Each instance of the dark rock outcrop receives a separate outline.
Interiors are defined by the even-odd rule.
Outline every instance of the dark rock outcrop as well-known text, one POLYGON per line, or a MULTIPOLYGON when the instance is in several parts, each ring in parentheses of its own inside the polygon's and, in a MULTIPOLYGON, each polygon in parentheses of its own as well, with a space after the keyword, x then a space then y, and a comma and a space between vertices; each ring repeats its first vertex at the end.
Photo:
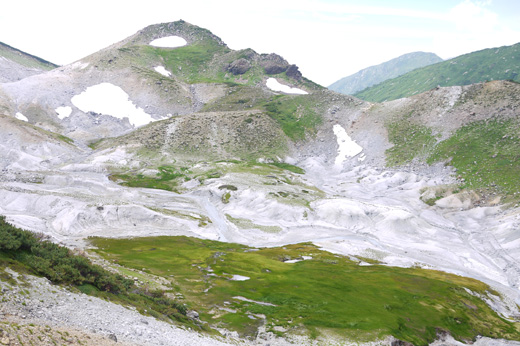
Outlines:
POLYGON ((296 79, 294 80, 300 81, 303 77, 302 73, 299 70, 298 66, 294 65, 290 65, 286 71, 286 75, 291 78, 296 79))
POLYGON ((226 70, 230 72, 234 75, 241 75, 247 72, 251 67, 251 65, 249 61, 243 58, 242 58, 232 62, 232 63, 227 66, 226 70))
POLYGON ((276 54, 272 53, 273 54, 263 55, 262 54, 260 64, 264 69, 266 74, 278 74, 286 71, 289 67, 288 62, 280 56, 276 54))

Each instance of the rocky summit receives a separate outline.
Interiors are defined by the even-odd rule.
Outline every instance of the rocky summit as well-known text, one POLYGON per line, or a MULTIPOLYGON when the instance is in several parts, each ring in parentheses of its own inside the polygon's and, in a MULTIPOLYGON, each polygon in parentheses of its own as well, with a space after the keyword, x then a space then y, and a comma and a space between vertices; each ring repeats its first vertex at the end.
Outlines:
POLYGON ((30 69, 0 50, 0 216, 1 343, 7 344, 40 342, 98 345, 209 345, 232 344, 284 345, 360 344, 367 345, 519 345, 520 286, 519 217, 520 85, 513 81, 499 80, 462 86, 437 87, 417 95, 377 104, 331 91, 305 78, 295 64, 276 54, 259 54, 251 49, 234 51, 209 31, 183 21, 149 26, 132 36, 69 65, 55 67, 36 59, 41 65, 30 69))

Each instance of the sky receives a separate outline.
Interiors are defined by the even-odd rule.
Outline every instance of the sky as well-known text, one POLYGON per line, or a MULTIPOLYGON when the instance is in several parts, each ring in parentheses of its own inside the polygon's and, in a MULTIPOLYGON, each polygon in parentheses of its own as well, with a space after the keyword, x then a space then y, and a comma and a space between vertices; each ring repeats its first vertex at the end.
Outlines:
POLYGON ((152 24, 183 20, 208 29, 221 38, 232 49, 252 48, 259 53, 276 53, 284 57, 289 63, 298 65, 304 76, 324 86, 367 67, 379 64, 406 53, 418 51, 432 52, 445 59, 482 49, 514 44, 520 42, 520 1, 516 0, 333 0, 222 0, 218 1, 210 0, 92 0, 80 2, 65 0, 19 0, 3 2, 0 14, 0 41, 31 54, 61 65, 71 63, 123 39, 152 24))

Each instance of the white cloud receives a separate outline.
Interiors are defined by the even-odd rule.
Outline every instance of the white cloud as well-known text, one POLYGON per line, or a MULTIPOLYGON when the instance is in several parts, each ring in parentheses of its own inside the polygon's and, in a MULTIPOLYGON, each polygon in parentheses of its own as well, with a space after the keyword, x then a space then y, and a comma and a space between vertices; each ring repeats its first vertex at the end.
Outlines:
POLYGON ((457 29, 463 32, 467 32, 468 31, 474 34, 478 32, 488 32, 494 30, 498 22, 498 15, 486 8, 488 2, 475 2, 470 0, 466 0, 451 9, 447 18, 454 23, 457 29))
POLYGON ((504 25, 498 14, 490 9, 491 1, 478 1, 464 0, 452 8, 446 16, 447 26, 437 32, 432 43, 432 46, 435 52, 444 58, 449 58, 479 50, 517 43, 520 39, 520 26, 513 29, 504 25))

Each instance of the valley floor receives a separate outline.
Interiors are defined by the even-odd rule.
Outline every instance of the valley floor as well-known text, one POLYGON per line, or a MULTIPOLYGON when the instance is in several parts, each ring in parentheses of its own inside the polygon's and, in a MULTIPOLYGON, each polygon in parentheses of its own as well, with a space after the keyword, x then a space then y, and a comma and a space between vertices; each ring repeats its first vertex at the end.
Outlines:
MULTIPOLYGON (((300 163, 307 173, 302 176, 286 172, 274 178, 249 172, 233 172, 195 184, 187 184, 186 193, 178 194, 161 190, 124 187, 111 182, 103 168, 92 164, 73 164, 56 171, 6 174, 0 185, 0 214, 19 227, 46 234, 56 241, 70 247, 86 248, 85 239, 90 236, 123 238, 141 236, 184 235, 245 244, 257 247, 276 246, 301 242, 312 242, 326 250, 345 255, 376 260, 391 266, 416 266, 435 269, 479 279, 504 295, 488 303, 503 316, 513 318, 520 316, 518 311, 520 270, 519 236, 515 234, 520 218, 519 209, 504 209, 498 206, 473 207, 463 193, 438 200, 435 206, 429 206, 419 199, 426 189, 453 183, 448 170, 442 167, 434 167, 422 172, 385 170, 362 166, 344 172, 315 158, 300 163), (227 201, 223 202, 223 186, 235 186, 227 201)), ((218 340, 201 337, 194 333, 163 324, 122 307, 108 306, 106 302, 51 287, 45 280, 34 279, 35 290, 26 297, 27 304, 2 304, 4 316, 25 314, 28 322, 34 319, 40 324, 64 325, 98 332, 106 336, 114 332, 119 341, 141 344, 170 345, 171 340, 184 340, 176 344, 219 344, 218 340), (57 291, 47 297, 44 292, 57 291)), ((500 345, 499 341, 478 340, 481 345, 500 345)), ((273 345, 275 340, 264 341, 273 345)))

